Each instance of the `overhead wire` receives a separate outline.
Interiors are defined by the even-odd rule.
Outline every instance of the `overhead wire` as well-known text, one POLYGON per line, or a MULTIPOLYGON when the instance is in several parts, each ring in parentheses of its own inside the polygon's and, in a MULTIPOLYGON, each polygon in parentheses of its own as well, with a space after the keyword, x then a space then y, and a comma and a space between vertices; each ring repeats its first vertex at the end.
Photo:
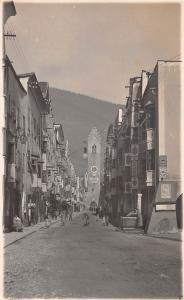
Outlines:
MULTIPOLYGON (((19 62, 20 62, 23 67, 22 63, 23 65, 22 54, 20 52, 20 51, 15 43, 13 43, 13 39, 15 38, 10 37, 12 38, 8 38, 7 36, 8 47, 10 47, 11 48, 13 52, 11 53, 13 57, 14 58, 19 62), (21 60, 20 58, 21 56, 21 60)), ((13 32, 14 32, 10 24, 9 24, 7 25, 6 26, 7 32, 11 34, 13 32)))
MULTIPOLYGON (((19 62, 22 66, 25 72, 29 70, 29 64, 27 59, 22 48, 20 41, 18 36, 16 34, 16 38, 11 39, 12 43, 11 44, 14 48, 17 54, 18 54, 18 58, 19 58, 18 60, 19 62)), ((10 31, 16 33, 16 31, 13 24, 11 18, 8 23, 8 24, 7 28, 8 27, 10 31)))

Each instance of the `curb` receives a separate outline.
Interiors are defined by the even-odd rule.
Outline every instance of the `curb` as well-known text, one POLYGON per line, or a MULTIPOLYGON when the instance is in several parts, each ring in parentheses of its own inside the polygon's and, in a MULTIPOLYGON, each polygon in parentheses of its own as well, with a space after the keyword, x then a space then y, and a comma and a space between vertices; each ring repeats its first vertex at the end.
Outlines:
POLYGON ((130 231, 123 231, 122 229, 111 224, 115 229, 115 231, 120 232, 126 234, 128 234, 129 236, 129 234, 142 236, 146 237, 155 238, 166 240, 169 240, 175 242, 182 242, 182 237, 180 238, 174 238, 167 236, 163 237, 165 236, 154 235, 148 234, 146 234, 142 232, 136 231, 138 232, 133 231, 135 232, 132 231, 132 233, 130 229, 130 231))
POLYGON ((182 242, 182 237, 181 239, 179 238, 175 238, 169 237, 159 236, 149 235, 143 234, 148 237, 162 239, 169 240, 174 242, 178 241, 176 242, 182 242))
MULTIPOLYGON (((46 229, 44 225, 40 227, 39 228, 32 231, 23 236, 21 236, 17 238, 13 241, 9 243, 2 247, 5 248, 15 243, 20 240, 25 238, 38 231, 43 228, 44 228, 46 229)), ((51 223, 49 227, 47 229, 51 227, 52 225, 57 223, 58 221, 59 223, 59 220, 55 220, 57 221, 51 223)))
MULTIPOLYGON (((60 219, 57 220, 51 223, 49 227, 45 227, 44 223, 41 227, 38 227, 40 228, 34 230, 31 232, 30 232, 23 236, 21 236, 17 238, 13 241, 9 243, 2 247, 5 248, 15 243, 20 240, 25 238, 38 231, 41 229, 46 228, 44 229, 48 229, 53 225, 61 221, 60 220, 60 219)), ((78 214, 77 214, 73 216, 74 218, 80 214, 79 212, 78 214)))

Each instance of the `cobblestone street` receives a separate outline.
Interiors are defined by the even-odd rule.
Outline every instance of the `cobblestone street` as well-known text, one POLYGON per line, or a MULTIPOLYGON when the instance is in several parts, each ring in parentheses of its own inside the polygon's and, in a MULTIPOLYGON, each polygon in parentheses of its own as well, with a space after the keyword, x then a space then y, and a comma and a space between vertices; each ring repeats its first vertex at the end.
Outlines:
POLYGON ((37 232, 5 248, 5 297, 22 298, 34 298, 39 297, 43 298, 84 297, 111 298, 179 298, 181 295, 181 269, 180 271, 181 261, 180 254, 181 243, 177 241, 173 241, 148 237, 143 235, 129 234, 118 231, 113 226, 105 227, 97 216, 90 216, 90 224, 88 227, 82 226, 82 218, 80 214, 78 217, 64 227, 58 222, 48 229, 41 229, 37 232))

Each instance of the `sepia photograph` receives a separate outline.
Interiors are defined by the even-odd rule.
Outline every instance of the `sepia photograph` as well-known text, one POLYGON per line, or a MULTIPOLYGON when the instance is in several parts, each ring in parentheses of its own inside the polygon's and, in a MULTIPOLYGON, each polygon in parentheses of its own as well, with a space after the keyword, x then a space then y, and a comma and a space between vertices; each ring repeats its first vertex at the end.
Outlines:
POLYGON ((183 299, 182 264, 183 204, 182 165, 182 54, 182 1, 120 2, 90 1, 8 1, 2 0, 1 4, 2 12, 2 70, 0 118, 1 130, 0 156, 1 174, 1 243, 2 257, 1 270, 3 299, 178 299, 183 299))

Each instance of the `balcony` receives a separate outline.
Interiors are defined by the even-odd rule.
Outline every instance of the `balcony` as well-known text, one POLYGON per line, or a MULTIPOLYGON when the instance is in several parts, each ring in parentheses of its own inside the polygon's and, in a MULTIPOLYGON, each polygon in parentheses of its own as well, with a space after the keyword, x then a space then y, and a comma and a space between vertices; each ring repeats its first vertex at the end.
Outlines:
POLYGON ((10 163, 12 164, 8 164, 8 182, 12 182, 13 184, 16 180, 16 167, 15 163, 10 163))
POLYGON ((147 150, 153 150, 155 147, 155 130, 152 128, 150 128, 146 130, 147 136, 147 150))

